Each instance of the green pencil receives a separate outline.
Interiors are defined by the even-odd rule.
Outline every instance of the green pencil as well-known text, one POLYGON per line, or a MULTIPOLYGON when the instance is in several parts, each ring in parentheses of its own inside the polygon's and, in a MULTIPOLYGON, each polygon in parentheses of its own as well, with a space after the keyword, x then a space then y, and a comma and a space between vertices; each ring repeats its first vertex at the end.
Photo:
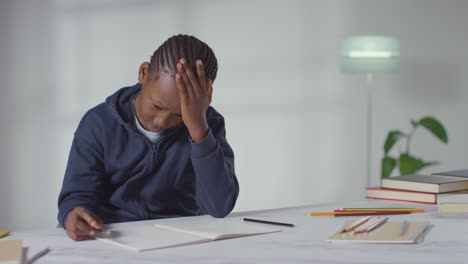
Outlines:
POLYGON ((374 207, 372 208, 344 208, 341 210, 413 210, 418 208, 397 207, 374 207))

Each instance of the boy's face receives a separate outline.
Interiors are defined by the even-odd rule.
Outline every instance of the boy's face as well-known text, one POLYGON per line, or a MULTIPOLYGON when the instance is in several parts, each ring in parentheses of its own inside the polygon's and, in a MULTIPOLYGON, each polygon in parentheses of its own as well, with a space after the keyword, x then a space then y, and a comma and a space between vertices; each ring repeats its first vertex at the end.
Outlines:
POLYGON ((159 132, 176 126, 182 123, 180 100, 179 94, 174 77, 169 74, 162 74, 156 79, 156 73, 149 73, 148 70, 149 64, 143 63, 140 68, 139 77, 139 81, 142 85, 142 89, 139 96, 138 100, 138 117, 144 128, 154 132, 159 132))

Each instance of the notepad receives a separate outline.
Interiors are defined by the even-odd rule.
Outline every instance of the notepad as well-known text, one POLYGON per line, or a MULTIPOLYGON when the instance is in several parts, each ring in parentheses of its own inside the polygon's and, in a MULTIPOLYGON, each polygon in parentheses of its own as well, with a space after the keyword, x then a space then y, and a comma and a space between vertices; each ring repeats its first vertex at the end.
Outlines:
POLYGON ((345 222, 342 228, 336 233, 329 237, 327 241, 335 243, 375 243, 398 244, 413 244, 422 242, 424 231, 429 227, 430 223, 428 222, 409 222, 405 233, 402 237, 401 234, 401 228, 404 222, 392 222, 394 221, 387 222, 371 232, 365 233, 355 234, 352 232, 341 233, 340 231, 356 220, 351 220, 345 222))
POLYGON ((0 263, 3 264, 18 264, 22 262, 22 241, 20 240, 1 240, 0 243, 0 263))
POLYGON ((191 219, 191 221, 180 221, 168 223, 152 225, 132 225, 124 226, 113 229, 108 235, 104 236, 97 235, 97 239, 105 242, 124 247, 131 250, 142 251, 175 247, 208 242, 218 240, 234 238, 271 233, 281 231, 281 229, 276 229, 243 222, 224 219, 195 220, 191 219))

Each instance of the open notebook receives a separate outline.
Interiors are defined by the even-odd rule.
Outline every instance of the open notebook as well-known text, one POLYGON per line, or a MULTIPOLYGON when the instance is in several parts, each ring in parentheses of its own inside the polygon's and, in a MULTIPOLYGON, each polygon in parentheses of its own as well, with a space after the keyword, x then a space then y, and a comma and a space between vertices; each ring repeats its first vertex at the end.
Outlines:
POLYGON ((98 235, 96 239, 133 250, 140 251, 167 248, 207 242, 218 240, 248 236, 277 232, 282 231, 279 229, 275 229, 248 223, 241 222, 237 219, 216 219, 202 220, 186 219, 191 221, 164 222, 164 224, 129 225, 112 229, 110 233, 105 235, 98 235))
MULTIPOLYGON (((340 233, 339 231, 329 237, 328 241, 335 243, 376 243, 399 244, 413 244, 422 242, 425 232, 431 224, 428 222, 408 222, 408 226, 407 230, 403 236, 400 235, 403 222, 386 222, 381 226, 374 230, 367 233, 354 234, 353 232, 340 233)), ((350 220, 345 222, 341 230, 353 223, 356 220, 350 220)))

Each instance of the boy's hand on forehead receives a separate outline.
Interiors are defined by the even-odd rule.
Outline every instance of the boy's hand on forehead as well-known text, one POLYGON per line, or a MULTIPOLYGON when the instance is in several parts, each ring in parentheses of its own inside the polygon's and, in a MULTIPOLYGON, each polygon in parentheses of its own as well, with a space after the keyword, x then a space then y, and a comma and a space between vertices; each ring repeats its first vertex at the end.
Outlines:
POLYGON ((181 113, 183 121, 189 131, 191 137, 194 142, 199 143, 205 138, 209 128, 206 119, 206 112, 211 102, 212 94, 212 80, 205 80, 203 65, 200 59, 196 61, 196 73, 194 73, 184 58, 182 58, 177 65, 176 83, 179 91, 181 107, 181 113))

